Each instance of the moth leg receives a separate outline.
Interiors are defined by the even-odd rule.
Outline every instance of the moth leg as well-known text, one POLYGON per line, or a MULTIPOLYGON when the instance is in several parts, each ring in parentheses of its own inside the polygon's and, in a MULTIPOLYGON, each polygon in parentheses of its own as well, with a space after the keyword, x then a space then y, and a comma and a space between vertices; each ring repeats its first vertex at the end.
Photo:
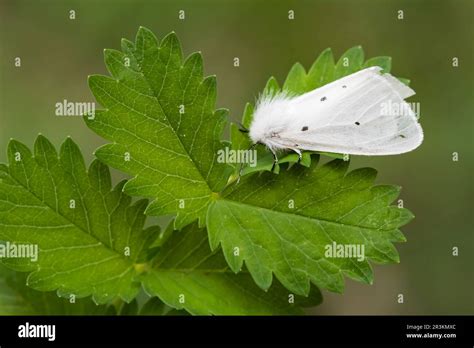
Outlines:
POLYGON ((272 174, 273 173, 275 168, 278 163, 278 158, 274 150, 270 149, 271 153, 272 151, 273 159, 273 164, 271 170, 272 174))
POLYGON ((298 163, 299 165, 302 159, 302 154, 301 150, 295 148, 295 149, 292 150, 297 153, 299 157, 298 158, 297 164, 298 163))

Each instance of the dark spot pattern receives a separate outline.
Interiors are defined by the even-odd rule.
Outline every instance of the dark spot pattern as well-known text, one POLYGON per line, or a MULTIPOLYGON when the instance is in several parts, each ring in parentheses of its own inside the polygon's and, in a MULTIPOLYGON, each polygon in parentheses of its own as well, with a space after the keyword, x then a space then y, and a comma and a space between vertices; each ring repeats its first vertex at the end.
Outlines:
POLYGON ((307 131, 308 130, 308 126, 304 126, 302 129, 302 131, 307 131))
POLYGON ((346 88, 348 86, 344 85, 343 84, 342 88, 346 88))
POLYGON ((405 135, 399 135, 399 137, 404 138, 406 138, 405 135))
POLYGON ((355 122, 355 123, 358 127, 360 124, 359 122, 355 122))
POLYGON ((322 97, 321 100, 321 101, 325 101, 327 98, 326 97, 322 97))

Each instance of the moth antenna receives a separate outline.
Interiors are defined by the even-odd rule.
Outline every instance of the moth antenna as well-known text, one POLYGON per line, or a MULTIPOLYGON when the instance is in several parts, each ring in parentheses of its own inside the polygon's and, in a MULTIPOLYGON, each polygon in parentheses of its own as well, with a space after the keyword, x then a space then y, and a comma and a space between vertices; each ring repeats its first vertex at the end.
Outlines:
POLYGON ((239 126, 239 131, 243 133, 249 133, 249 129, 246 128, 243 124, 239 122, 238 124, 239 126))

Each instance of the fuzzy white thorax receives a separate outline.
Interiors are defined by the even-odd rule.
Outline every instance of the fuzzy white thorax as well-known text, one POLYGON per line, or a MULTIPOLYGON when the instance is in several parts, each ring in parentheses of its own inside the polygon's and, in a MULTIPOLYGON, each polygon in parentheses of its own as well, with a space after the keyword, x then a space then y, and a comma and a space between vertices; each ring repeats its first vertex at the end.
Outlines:
POLYGON ((261 143, 272 149, 277 149, 282 147, 271 140, 277 138, 279 133, 285 129, 287 129, 291 120, 288 116, 293 112, 292 108, 289 102, 293 97, 284 91, 276 94, 265 94, 260 96, 257 102, 249 132, 249 136, 254 143, 261 143))

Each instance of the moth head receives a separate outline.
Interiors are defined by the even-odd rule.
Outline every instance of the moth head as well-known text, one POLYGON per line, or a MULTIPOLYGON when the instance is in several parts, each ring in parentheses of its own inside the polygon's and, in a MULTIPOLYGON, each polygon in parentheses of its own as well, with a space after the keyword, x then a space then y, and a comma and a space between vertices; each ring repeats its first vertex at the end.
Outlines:
POLYGON ((254 143, 262 143, 267 144, 269 139, 273 138, 282 130, 286 128, 288 120, 289 110, 288 102, 290 98, 287 93, 280 93, 275 95, 262 95, 258 100, 254 111, 253 118, 249 131, 249 136, 254 143))

